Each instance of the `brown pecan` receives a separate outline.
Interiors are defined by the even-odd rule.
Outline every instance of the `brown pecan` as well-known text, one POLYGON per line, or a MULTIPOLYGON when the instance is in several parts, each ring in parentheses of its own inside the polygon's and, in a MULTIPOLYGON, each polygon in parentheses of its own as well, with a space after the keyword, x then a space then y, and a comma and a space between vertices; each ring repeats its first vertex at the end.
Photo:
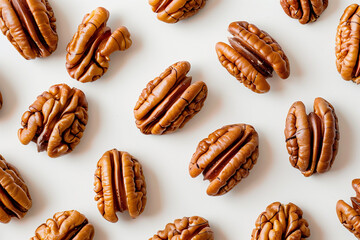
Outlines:
POLYGON ((328 4, 328 0, 280 0, 280 3, 282 7, 286 14, 292 18, 297 19, 299 19, 300 24, 305 24, 316 21, 325 9, 327 8, 328 4))
POLYGON ((86 240, 92 240, 94 236, 94 227, 90 224, 88 222, 87 218, 82 214, 75 210, 70 210, 56 213, 53 217, 53 219, 49 219, 43 224, 38 227, 35 232, 35 236, 29 240, 63 240, 67 239, 86 240))
POLYGON ((305 107, 303 103, 299 101, 295 102, 291 107, 286 118, 285 134, 287 151, 290 155, 289 159, 292 166, 299 169, 305 177, 311 176, 314 172, 323 173, 330 169, 335 159, 338 149, 338 144, 340 137, 338 124, 338 120, 333 107, 331 104, 322 98, 316 98, 314 102, 314 111, 307 115, 305 107))
POLYGON ((179 21, 190 17, 196 14, 199 10, 205 6, 207 0, 149 0, 149 4, 151 5, 153 12, 157 13, 157 18, 162 21, 168 23, 175 23, 179 21))
POLYGON ((255 227, 252 233, 252 240, 269 240, 267 239, 276 240, 302 240, 308 238, 310 235, 310 230, 307 221, 302 217, 303 213, 301 209, 297 206, 295 204, 291 203, 285 205, 278 202, 274 202, 268 206, 264 212, 260 214, 257 220, 256 219, 255 227))
POLYGON ((212 229, 211 229, 207 220, 201 217, 197 216, 191 217, 184 217, 181 219, 177 219, 172 223, 167 224, 164 230, 158 231, 156 235, 149 239, 150 240, 208 240, 213 240, 214 238, 212 229))
POLYGON ((111 222, 117 222, 118 219, 116 215, 116 211, 123 212, 128 210, 131 217, 135 218, 143 212, 147 201, 146 192, 146 186, 145 177, 144 177, 141 164, 128 153, 112 149, 112 150, 105 152, 97 164, 97 167, 94 178, 94 190, 96 194, 95 201, 97 201, 97 205, 100 212, 105 219, 111 222))
POLYGON ((207 194, 215 196, 218 195, 223 195, 229 191, 244 178, 248 176, 249 172, 255 164, 256 164, 259 152, 258 147, 258 135, 256 131, 252 126, 245 124, 234 124, 225 126, 217 130, 212 133, 198 144, 196 151, 193 155, 189 167, 189 172, 192 178, 197 176, 202 172, 205 180, 209 180, 210 184, 207 189, 207 194))
POLYGON ((146 87, 142 92, 138 100, 134 109, 134 113, 137 127, 145 134, 163 134, 171 132, 183 127, 187 121, 200 111, 207 96, 207 87, 205 83, 201 81, 191 84, 192 78, 185 75, 190 71, 190 63, 183 61, 174 64, 168 68, 158 77, 148 83, 146 87))
POLYGON ((25 145, 32 141, 36 142, 38 151, 46 151, 50 157, 56 157, 71 152, 79 143, 85 129, 88 119, 88 113, 87 115, 88 105, 85 95, 80 89, 72 88, 65 84, 52 85, 49 90, 42 93, 23 115, 21 121, 22 128, 18 130, 18 137, 21 143, 25 145))
POLYGON ((58 38, 56 31, 56 18, 54 17, 54 13, 48 1, 49 0, 0 0, 0 28, 3 33, 22 56, 26 59, 33 59, 37 57, 46 57, 56 50, 57 46, 58 38))
POLYGON ((32 205, 32 201, 27 187, 25 183, 17 169, 12 165, 6 161, 0 154, 0 222, 4 223, 8 223, 11 219, 11 217, 16 217, 19 219, 23 218, 32 205))
POLYGON ((216 51, 220 62, 228 71, 232 75, 239 81, 256 93, 263 93, 269 91, 270 87, 265 78, 272 77, 273 70, 282 78, 287 79, 290 73, 290 68, 288 59, 278 43, 267 33, 259 29, 255 25, 242 21, 230 23, 228 30, 234 37, 229 38, 230 46, 222 42, 216 43, 216 51))
POLYGON ((66 64, 67 70, 71 77, 82 82, 90 82, 98 79, 105 74, 109 66, 110 56, 114 51, 123 51, 127 49, 131 46, 132 42, 130 38, 130 34, 126 27, 120 27, 112 33, 110 28, 106 26, 107 21, 109 17, 109 12, 104 8, 98 7, 89 14, 86 14, 83 20, 73 38, 67 47, 66 64))

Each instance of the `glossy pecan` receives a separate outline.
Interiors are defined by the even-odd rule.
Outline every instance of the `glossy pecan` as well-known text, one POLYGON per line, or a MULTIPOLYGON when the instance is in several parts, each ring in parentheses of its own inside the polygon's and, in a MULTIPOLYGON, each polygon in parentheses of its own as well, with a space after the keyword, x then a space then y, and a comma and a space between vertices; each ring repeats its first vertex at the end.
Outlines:
POLYGON ((286 118, 285 134, 287 151, 290 155, 289 159, 292 166, 299 169, 304 176, 308 177, 317 172, 320 173, 324 173, 330 169, 335 159, 338 149, 338 144, 340 137, 338 124, 338 120, 333 107, 331 104, 322 98, 316 98, 314 102, 314 111, 307 115, 305 107, 303 103, 299 101, 295 102, 291 107, 286 118))
POLYGON ((32 205, 32 201, 27 187, 25 183, 17 169, 12 165, 6 161, 0 154, 0 222, 4 223, 8 223, 11 219, 11 217, 16 217, 19 219, 23 218, 32 205))
POLYGON ((192 217, 184 217, 181 219, 177 219, 172 223, 167 224, 164 230, 158 231, 158 233, 148 240, 214 240, 213 232, 207 220, 201 217, 197 216, 192 217))
POLYGON ((328 0, 280 0, 280 3, 282 7, 286 14, 292 18, 297 19, 299 19, 300 24, 305 24, 316 21, 325 9, 327 8, 328 4, 328 0))
POLYGON ((67 71, 71 77, 81 82, 89 82, 97 80, 103 75, 104 75, 109 67, 110 55, 116 51, 123 51, 127 49, 131 46, 132 42, 130 38, 130 34, 126 27, 120 27, 112 33, 110 28, 106 26, 107 21, 109 17, 109 12, 104 8, 98 7, 89 14, 86 14, 83 20, 73 38, 67 47, 66 64, 67 71))
POLYGON ((198 144, 196 151, 193 155, 189 167, 189 172, 191 177, 196 177, 202 172, 205 180, 209 180, 210 184, 207 189, 207 194, 215 196, 218 195, 223 195, 229 191, 244 178, 248 176, 249 172, 255 164, 256 164, 259 152, 258 147, 258 135, 256 131, 252 126, 245 124, 234 124, 225 126, 217 130, 212 133, 198 144))
POLYGON ((232 75, 239 81, 256 93, 263 93, 269 91, 270 87, 266 80, 267 77, 272 77, 272 72, 275 71, 281 78, 286 79, 290 73, 290 68, 288 59, 279 44, 267 33, 259 29, 255 25, 242 21, 230 23, 228 30, 233 36, 232 38, 228 38, 231 46, 219 41, 216 45, 216 51, 220 62, 228 71, 232 75))
POLYGON ((148 83, 146 87, 142 92, 138 100, 134 109, 134 113, 137 127, 145 134, 163 134, 172 132, 184 126, 187 121, 188 121, 201 110, 206 99, 207 95, 207 87, 205 83, 201 81, 191 84, 192 78, 185 75, 190 71, 190 63, 185 61, 181 62, 178 62, 169 67, 158 77, 148 83))
POLYGON ((56 31, 56 18, 54 17, 54 13, 48 1, 49 0, 0 0, 0 28, 3 33, 20 54, 26 59, 33 59, 37 57, 46 57, 56 50, 57 46, 58 38, 56 31))
POLYGON ((92 240, 94 236, 94 227, 90 224, 88 222, 87 218, 82 214, 75 210, 70 210, 56 213, 53 217, 53 219, 49 219, 43 224, 38 227, 35 232, 35 236, 29 240, 63 240, 67 239, 86 240, 92 240))
POLYGON ((57 157, 70 152, 78 145, 85 129, 88 119, 88 113, 87 115, 88 105, 85 95, 80 89, 72 88, 65 84, 52 85, 49 90, 42 93, 23 115, 21 121, 22 128, 18 130, 18 137, 21 143, 25 145, 31 141, 36 142, 38 151, 46 151, 50 157, 57 157))
POLYGON ((146 192, 146 184, 141 165, 137 160, 132 157, 129 153, 112 149, 112 150, 105 152, 97 164, 97 167, 94 178, 94 190, 96 194, 95 201, 97 201, 97 205, 100 212, 105 219, 111 222, 117 222, 118 219, 116 215, 116 211, 123 212, 127 210, 132 218, 135 218, 143 212, 147 201, 146 192))
POLYGON ((291 203, 285 205, 278 202, 274 202, 268 206, 264 212, 260 214, 257 220, 256 219, 255 227, 252 233, 252 240, 269 240, 267 239, 276 240, 302 240, 308 238, 310 235, 310 230, 307 221, 302 217, 303 213, 301 209, 297 206, 295 204, 291 203))

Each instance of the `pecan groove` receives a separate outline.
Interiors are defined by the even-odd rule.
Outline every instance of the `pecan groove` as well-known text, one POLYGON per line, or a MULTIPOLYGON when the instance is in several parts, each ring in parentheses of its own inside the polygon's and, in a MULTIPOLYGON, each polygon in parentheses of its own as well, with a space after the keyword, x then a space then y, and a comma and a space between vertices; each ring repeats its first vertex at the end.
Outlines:
POLYGON ((283 9, 288 16, 295 19, 299 19, 300 24, 305 24, 316 21, 325 9, 327 8, 328 4, 328 0, 280 0, 280 3, 283 9))

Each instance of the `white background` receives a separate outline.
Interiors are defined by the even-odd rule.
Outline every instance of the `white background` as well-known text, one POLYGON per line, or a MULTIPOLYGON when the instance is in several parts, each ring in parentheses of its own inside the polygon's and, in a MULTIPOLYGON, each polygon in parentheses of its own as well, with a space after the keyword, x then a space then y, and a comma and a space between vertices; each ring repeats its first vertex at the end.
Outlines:
POLYGON ((311 239, 322 240, 355 239, 340 223, 336 215, 335 206, 339 198, 349 202, 354 193, 351 186, 351 180, 359 176, 360 114, 358 108, 359 88, 355 83, 343 81, 336 70, 334 49, 336 29, 344 8, 355 1, 343 0, 331 0, 327 9, 315 23, 302 25, 284 13, 278 1, 262 0, 210 0, 197 15, 176 24, 167 24, 158 20, 146 0, 102 0, 63 0, 59 1, 49 0, 55 12, 59 41, 57 50, 49 58, 27 61, 22 58, 4 36, 0 35, 0 87, 5 103, 0 113, 0 153, 18 168, 28 185, 33 201, 33 206, 23 220, 14 219, 8 224, 0 224, 0 239, 18 240, 32 237, 36 228, 59 211, 75 209, 86 215, 95 228, 95 240, 136 239, 148 239, 166 224, 184 216, 200 215, 208 219, 215 233, 215 239, 224 240, 250 239, 256 218, 271 202, 278 201, 284 203, 293 202, 302 208, 311 230, 311 239), (63 82, 85 91, 89 105, 89 121, 81 142, 71 154, 55 159, 49 158, 45 152, 37 153, 34 142, 24 147, 16 137, 22 115, 35 100, 37 96, 54 84, 63 82), (143 88, 170 65, 181 60, 188 60, 192 65, 189 75, 196 81, 205 81, 210 92, 203 108, 183 129, 172 134, 160 136, 147 136, 140 133, 134 124, 133 108, 143 88), (206 195, 207 182, 202 181, 202 177, 192 179, 188 173, 188 164, 199 141, 218 128, 231 123, 245 123, 253 125, 260 135, 260 156, 250 175, 225 196, 211 197, 206 195), (289 164, 283 132, 287 113, 293 101, 303 100, 308 110, 312 110, 314 98, 319 96, 332 103, 338 116, 341 136, 338 154, 331 171, 307 178, 289 164), (269 81, 271 89, 268 93, 260 95, 252 92, 241 84, 222 67, 217 58, 214 48, 217 41, 227 42, 229 22, 245 20, 268 32, 282 47, 290 60, 291 74, 286 81, 275 75, 269 81), (109 27, 114 29, 124 24, 129 30, 134 43, 129 50, 112 54, 109 71, 96 82, 84 84, 70 78, 65 68, 66 46, 74 34, 84 15, 100 5, 110 10, 109 27), (129 217, 127 212, 120 214, 118 223, 111 223, 102 218, 94 201, 93 178, 97 162, 104 152, 113 148, 129 152, 142 163, 147 184, 148 202, 142 215, 134 220, 129 217))

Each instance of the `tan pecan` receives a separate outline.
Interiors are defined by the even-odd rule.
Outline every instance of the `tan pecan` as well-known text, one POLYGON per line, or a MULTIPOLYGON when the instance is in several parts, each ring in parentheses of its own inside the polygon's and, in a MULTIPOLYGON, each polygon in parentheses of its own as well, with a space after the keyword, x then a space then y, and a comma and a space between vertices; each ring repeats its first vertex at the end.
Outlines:
POLYGON ((316 21, 325 9, 327 8, 328 4, 328 0, 280 0, 280 3, 282 7, 286 14, 292 18, 297 19, 299 19, 300 24, 305 24, 316 21))
POLYGON ((65 211, 54 214, 53 219, 49 219, 43 224, 38 227, 35 232, 35 236, 29 240, 63 240, 67 239, 86 240, 92 240, 94 236, 94 227, 90 224, 88 222, 87 218, 82 214, 75 210, 71 210, 69 211, 65 211))
POLYGON ((96 194, 95 201, 97 201, 97 205, 100 212, 105 219, 111 222, 117 222, 118 219, 116 215, 116 211, 123 212, 128 210, 131 217, 135 218, 143 212, 147 201, 146 192, 146 186, 145 177, 144 177, 141 164, 128 153, 112 149, 112 150, 105 152, 97 164, 97 167, 94 178, 94 190, 96 194))
POLYGON ((134 113, 137 127, 145 134, 163 134, 171 132, 183 127, 192 117, 200 111, 207 96, 207 87, 205 83, 201 81, 191 84, 192 78, 185 75, 190 71, 190 63, 183 61, 174 64, 168 68, 158 77, 148 83, 146 87, 142 92, 138 100, 134 109, 134 113))
POLYGON ((220 62, 228 71, 232 75, 239 81, 256 93, 263 93, 269 91, 270 87, 265 78, 272 77, 273 69, 281 78, 285 79, 289 77, 290 71, 289 61, 279 44, 267 33, 259 29, 255 25, 242 21, 230 23, 228 30, 234 37, 229 38, 230 46, 222 42, 218 42, 216 45, 216 51, 220 62))
POLYGON ((199 10, 205 6, 207 0, 149 0, 149 4, 151 5, 153 12, 157 13, 157 18, 162 21, 168 23, 175 23, 179 21, 190 17, 196 14, 199 10))
POLYGON ((177 219, 172 223, 167 224, 164 230, 158 231, 158 233, 148 240, 214 240, 213 232, 207 220, 201 217, 197 216, 192 217, 184 217, 181 219, 177 219))
POLYGON ((37 57, 46 57, 56 50, 57 46, 58 38, 56 31, 56 18, 54 17, 54 13, 48 1, 49 0, 0 0, 0 28, 3 33, 20 54, 26 59, 33 59, 37 57))
POLYGON ((333 107, 331 104, 322 98, 316 98, 314 102, 314 111, 307 115, 305 107, 303 103, 299 101, 295 102, 291 107, 286 118, 285 134, 287 151, 290 155, 289 159, 292 166, 299 169, 305 177, 311 176, 314 172, 323 173, 330 169, 335 159, 338 149, 338 144, 340 137, 338 124, 338 120, 333 107))
POLYGON ((79 143, 85 129, 88 120, 88 116, 87 112, 88 108, 88 104, 84 93, 80 89, 72 88, 65 84, 52 85, 49 90, 42 93, 23 115, 21 121, 22 128, 18 130, 18 137, 21 143, 25 145, 32 141, 37 143, 38 152, 46 150, 50 157, 56 157, 71 152, 79 143))
POLYGON ((79 26, 77 31, 70 42, 67 47, 66 64, 67 70, 71 77, 82 82, 89 82, 97 80, 103 75, 104 75, 109 67, 110 55, 116 51, 123 51, 127 49, 131 46, 132 42, 130 38, 130 34, 126 27, 120 27, 112 33, 110 28, 106 26, 107 21, 109 17, 109 12, 104 8, 98 7, 89 14, 86 14, 82 22, 79 26))
POLYGON ((4 223, 8 223, 11 219, 11 217, 16 217, 19 219, 23 218, 32 205, 32 201, 27 187, 25 183, 17 169, 12 165, 6 161, 0 154, 0 222, 4 223))
POLYGON ((225 126, 217 130, 212 133, 198 144, 196 151, 193 155, 189 167, 189 172, 191 177, 196 177, 202 172, 205 180, 209 180, 210 184, 207 189, 207 194, 215 196, 218 195, 223 195, 229 191, 244 178, 248 176, 249 172, 255 164, 256 164, 259 152, 258 147, 258 135, 256 131, 252 126, 245 124, 234 124, 225 126))
POLYGON ((274 202, 268 206, 264 212, 260 214, 257 220, 256 219, 255 227, 252 233, 252 240, 269 240, 267 239, 276 240, 302 240, 308 238, 310 235, 310 230, 307 221, 302 217, 303 213, 301 209, 297 206, 295 204, 291 203, 285 205, 278 202, 274 202))

